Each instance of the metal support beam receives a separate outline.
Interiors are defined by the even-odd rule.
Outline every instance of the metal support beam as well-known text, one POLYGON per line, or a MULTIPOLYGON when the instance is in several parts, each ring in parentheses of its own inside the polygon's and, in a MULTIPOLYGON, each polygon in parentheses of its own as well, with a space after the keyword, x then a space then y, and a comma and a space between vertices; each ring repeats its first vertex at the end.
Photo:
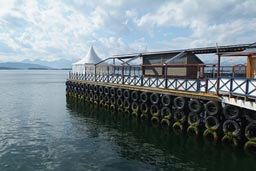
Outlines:
POLYGON ((173 57, 167 60, 167 62, 166 60, 164 64, 167 64, 176 59, 180 57, 181 57, 187 53, 184 51, 181 52, 173 57))

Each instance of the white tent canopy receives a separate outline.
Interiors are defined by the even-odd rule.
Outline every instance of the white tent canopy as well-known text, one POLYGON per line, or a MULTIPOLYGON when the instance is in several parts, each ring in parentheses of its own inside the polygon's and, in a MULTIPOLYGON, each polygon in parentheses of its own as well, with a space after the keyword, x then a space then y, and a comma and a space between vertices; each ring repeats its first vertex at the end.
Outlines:
POLYGON ((86 56, 77 62, 73 63, 72 66, 72 73, 85 74, 85 73, 88 74, 93 74, 94 72, 94 71, 95 66, 93 65, 103 60, 96 54, 96 53, 93 48, 92 46, 86 56))

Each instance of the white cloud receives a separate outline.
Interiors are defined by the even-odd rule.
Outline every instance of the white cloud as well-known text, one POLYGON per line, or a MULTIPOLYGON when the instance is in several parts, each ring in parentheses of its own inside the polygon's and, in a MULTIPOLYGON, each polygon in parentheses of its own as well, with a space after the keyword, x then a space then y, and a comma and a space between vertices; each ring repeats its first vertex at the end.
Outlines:
POLYGON ((128 1, 124 0, 117 1, 111 0, 104 1, 96 0, 80 1, 82 0, 64 1, 36 1, 0 1, 0 49, 2 41, 7 54, 2 47, 1 60, 5 60, 42 59, 46 60, 69 59, 81 58, 89 49, 92 44, 101 57, 105 58, 114 54, 141 52, 153 50, 174 49, 207 46, 214 46, 217 41, 220 45, 229 44, 250 43, 256 41, 256 33, 255 28, 256 24, 256 0, 229 0, 221 2, 210 0, 205 1, 177 0, 170 1, 166 0, 159 1, 151 0, 141 0, 143 1, 132 0, 128 1))

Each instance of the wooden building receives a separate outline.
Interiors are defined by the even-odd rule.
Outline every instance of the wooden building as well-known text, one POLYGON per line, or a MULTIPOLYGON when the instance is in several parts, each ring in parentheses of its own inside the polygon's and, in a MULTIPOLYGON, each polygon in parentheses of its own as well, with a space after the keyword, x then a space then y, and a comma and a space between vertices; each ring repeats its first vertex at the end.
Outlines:
MULTIPOLYGON (((195 54, 183 52, 173 52, 175 53, 157 54, 143 55, 143 60, 142 65, 143 67, 142 72, 143 70, 143 75, 148 76, 155 76, 162 77, 166 74, 167 77, 177 77, 182 78, 180 77, 189 78, 197 78, 198 74, 198 71, 200 71, 200 68, 198 68, 198 64, 204 64, 195 54)), ((202 67, 201 69, 201 73, 203 71, 202 67)))

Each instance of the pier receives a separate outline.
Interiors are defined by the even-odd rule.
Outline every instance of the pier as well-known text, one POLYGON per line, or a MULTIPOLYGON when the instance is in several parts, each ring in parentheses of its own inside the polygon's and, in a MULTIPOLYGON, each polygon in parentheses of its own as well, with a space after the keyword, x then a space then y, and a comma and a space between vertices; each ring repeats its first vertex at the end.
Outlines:
POLYGON ((241 45, 237 45, 178 50, 121 55, 114 56, 94 64, 86 65, 81 70, 75 70, 69 73, 69 77, 66 83, 66 88, 67 96, 73 97, 86 103, 90 103, 143 120, 148 120, 154 125, 170 128, 198 136, 202 136, 216 143, 223 143, 238 147, 243 147, 246 151, 251 152, 256 154, 256 52, 256 44, 245 44, 241 45), (221 58, 227 56, 243 56, 247 57, 247 61, 246 65, 227 66, 220 66, 221 58), (196 55, 199 54, 216 54, 219 63, 213 64, 204 64, 196 55), (142 65, 132 63, 140 58, 142 59, 142 65))

